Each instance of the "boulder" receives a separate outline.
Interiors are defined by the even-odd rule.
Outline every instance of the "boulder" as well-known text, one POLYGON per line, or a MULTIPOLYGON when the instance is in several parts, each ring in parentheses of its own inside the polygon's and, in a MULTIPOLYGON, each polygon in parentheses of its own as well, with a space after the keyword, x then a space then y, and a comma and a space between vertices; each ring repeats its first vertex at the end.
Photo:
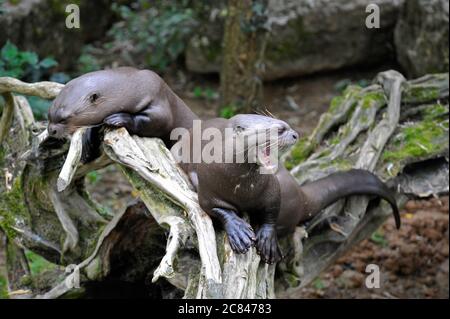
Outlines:
MULTIPOLYGON (((393 44, 393 35, 399 12, 403 0, 319 0, 315 1, 305 0, 269 0, 268 7, 268 19, 271 30, 267 43, 265 80, 270 80, 292 76, 304 75, 323 71, 327 71, 360 64, 373 64, 389 59, 395 59, 393 44), (367 16, 366 7, 370 4, 377 4, 380 9, 380 28, 367 29, 365 22, 367 16)), ((204 73, 219 72, 221 64, 221 41, 223 29, 223 21, 226 15, 226 11, 223 5, 212 10, 209 17, 198 30, 197 34, 191 39, 186 52, 186 64, 188 69, 195 72, 204 73)))
POLYGON ((11 2, 6 1, 0 4, 0 49, 8 39, 21 50, 27 50, 37 52, 40 57, 53 56, 59 63, 61 69, 70 68, 76 62, 84 43, 97 39, 103 35, 111 23, 113 16, 111 8, 111 0, 90 1, 86 0, 73 1, 67 0, 23 0, 11 2), (66 6, 71 3, 78 3, 80 8, 80 29, 69 29, 65 27, 66 13, 66 6))
POLYGON ((409 0, 404 3, 398 23, 395 30, 395 42, 397 54, 397 60, 404 69, 405 73, 410 77, 418 77, 428 73, 449 72, 449 4, 448 0, 409 0))

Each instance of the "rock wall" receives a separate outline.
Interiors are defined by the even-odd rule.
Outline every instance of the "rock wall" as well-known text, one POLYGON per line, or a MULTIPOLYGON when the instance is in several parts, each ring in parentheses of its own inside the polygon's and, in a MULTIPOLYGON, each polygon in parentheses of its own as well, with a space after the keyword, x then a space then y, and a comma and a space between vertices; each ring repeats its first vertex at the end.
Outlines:
POLYGON ((449 0, 409 0, 404 3, 399 21, 395 30, 395 43, 397 51, 397 58, 406 73, 410 77, 417 77, 428 73, 449 72, 449 0))
MULTIPOLYGON (((288 76, 296 76, 337 69, 360 64, 373 64, 395 58, 394 49, 394 30, 403 0, 269 0, 269 21, 272 27, 272 31, 269 37, 266 55, 266 69, 265 78, 270 80, 288 76), (380 6, 380 29, 369 29, 364 25, 367 15, 366 8, 371 2, 380 6)), ((186 63, 189 70, 201 73, 216 72, 220 71, 222 24, 225 15, 223 5, 215 10, 190 42, 186 54, 186 63)))

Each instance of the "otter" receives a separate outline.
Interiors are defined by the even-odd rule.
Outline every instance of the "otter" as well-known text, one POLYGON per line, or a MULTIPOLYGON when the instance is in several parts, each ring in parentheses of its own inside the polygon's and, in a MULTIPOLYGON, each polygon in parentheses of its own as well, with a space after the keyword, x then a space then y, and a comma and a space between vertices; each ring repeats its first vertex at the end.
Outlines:
POLYGON ((170 139, 170 133, 174 127, 182 127, 189 128, 197 117, 190 109, 169 87, 157 74, 149 70, 140 70, 130 67, 120 67, 120 68, 90 72, 68 82, 55 99, 48 112, 48 132, 50 136, 59 139, 71 134, 79 127, 90 127, 83 138, 83 156, 82 161, 86 163, 94 159, 98 155, 101 138, 100 133, 102 124, 112 127, 125 127, 131 134, 161 138, 167 147, 171 147, 175 142, 170 139))
MULTIPOLYGON (((189 149, 194 142, 192 128, 189 132, 189 138, 182 138, 171 150, 181 167, 187 174, 197 191, 200 205, 205 212, 218 221, 226 232, 231 248, 238 253, 244 253, 254 244, 263 261, 270 264, 278 262, 282 257, 276 238, 294 232, 295 227, 312 218, 324 208, 343 197, 360 194, 380 196, 389 202, 393 210, 397 226, 400 227, 400 219, 395 200, 384 183, 368 171, 355 169, 345 172, 339 172, 300 187, 288 171, 281 164, 273 174, 261 174, 258 166, 270 164, 268 145, 276 145, 281 154, 297 141, 299 135, 284 121, 260 115, 241 114, 228 119, 215 119, 203 121, 201 128, 203 132, 210 128, 220 129, 222 140, 221 146, 224 150, 227 140, 234 140, 238 134, 253 134, 266 130, 274 129, 277 133, 276 144, 271 139, 255 147, 263 149, 255 153, 262 154, 263 161, 236 163, 225 163, 223 155, 221 163, 207 162, 201 158, 194 161, 196 154, 184 158, 179 153, 180 149, 189 149), (249 214, 251 224, 257 226, 256 236, 251 225, 241 218, 243 211, 249 214), (235 135, 227 136, 224 132, 225 128, 232 128, 235 135)), ((202 150, 208 142, 201 140, 202 150)), ((232 147, 233 155, 238 152, 232 147)))
MULTIPOLYGON (((286 150, 298 140, 298 133, 291 129, 288 124, 283 121, 261 115, 241 114, 233 117, 228 120, 220 118, 203 121, 201 126, 202 134, 212 127, 220 132, 219 150, 223 152, 217 162, 209 163, 202 158, 194 160, 199 154, 191 154, 183 160, 179 150, 190 150, 194 142, 192 128, 189 132, 189 138, 182 138, 171 150, 183 170, 187 173, 198 194, 199 203, 203 210, 213 218, 218 221, 226 232, 231 248, 238 253, 244 253, 254 244, 263 261, 267 263, 273 263, 281 260, 281 252, 278 246, 276 224, 281 202, 280 187, 279 182, 274 174, 261 174, 260 165, 270 165, 270 147, 276 146, 281 151, 286 150), (249 214, 251 224, 257 226, 256 235, 251 225, 241 217, 245 211, 249 214), (240 136, 245 143, 239 151, 233 143, 240 136), (272 129, 276 133, 276 137, 273 141, 265 135, 272 129), (232 162, 225 162, 225 151, 230 151, 232 156, 232 162), (258 143, 250 144, 249 140, 256 140, 256 134, 264 134, 258 143), (237 156, 241 151, 245 153, 241 162, 236 162, 237 156), (258 156, 252 162, 250 156, 252 151, 258 156), (234 133, 227 136, 225 131, 227 127, 234 133), (227 149, 227 138, 231 143, 227 149)), ((211 142, 202 140, 200 152, 211 142)))
MULTIPOLYGON (((100 131, 103 125, 115 127, 124 127, 132 134, 144 137, 160 137, 169 149, 178 141, 169 139, 171 131, 176 128, 192 129, 194 119, 199 119, 189 108, 168 86, 157 74, 151 71, 125 67, 88 73, 70 81, 63 89, 52 104, 48 114, 48 133, 57 139, 71 134, 79 127, 90 127, 83 138, 83 162, 88 162, 98 156, 100 141, 100 131)), ((341 198, 353 195, 376 195, 388 201, 392 207, 397 227, 400 228, 400 217, 394 198, 386 185, 370 172, 356 169, 332 174, 324 178, 299 186, 296 181, 283 166, 279 166, 276 176, 276 184, 273 178, 263 177, 261 183, 268 179, 272 194, 267 199, 278 205, 275 197, 279 197, 279 208, 270 210, 262 214, 252 214, 263 218, 263 222, 259 221, 259 225, 269 224, 269 236, 261 233, 261 238, 269 239, 267 245, 260 242, 258 249, 266 262, 276 262, 280 257, 279 249, 274 244, 273 219, 276 215, 276 236, 283 236, 295 230, 296 226, 312 218, 324 208, 341 198), (264 224, 264 217, 269 219, 264 224)), ((225 222, 231 218, 233 240, 240 243, 232 246, 236 252, 245 252, 257 239, 251 227, 241 222, 235 212, 229 209, 239 205, 234 205, 226 211, 217 209, 210 213, 225 222)), ((205 123, 206 127, 216 125, 223 128, 234 125, 245 129, 252 126, 256 118, 246 116, 229 121, 223 119, 205 123), (236 125, 237 121, 242 125, 236 125)), ((215 197, 207 201, 207 196, 203 196, 204 206, 209 207, 220 199, 220 191, 215 197)), ((257 117, 259 123, 273 124, 274 119, 266 117, 257 117)), ((199 182, 194 170, 190 169, 190 177, 194 185, 199 182)), ((219 177, 215 177, 210 170, 206 182, 220 181, 219 177)), ((281 120, 277 125, 285 126, 285 130, 291 132, 289 126, 281 120)), ((218 171, 225 169, 225 165, 217 165, 213 170, 218 171)), ((251 190, 243 188, 242 183, 239 192, 243 194, 251 190)), ((241 169, 247 167, 243 165, 235 169, 241 169)))

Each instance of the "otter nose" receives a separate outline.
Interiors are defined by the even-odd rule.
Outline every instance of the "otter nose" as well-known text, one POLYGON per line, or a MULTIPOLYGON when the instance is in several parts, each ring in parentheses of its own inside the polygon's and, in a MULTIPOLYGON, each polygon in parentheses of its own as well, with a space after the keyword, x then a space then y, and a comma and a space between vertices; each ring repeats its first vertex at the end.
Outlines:
POLYGON ((49 124, 48 127, 48 132, 50 136, 58 138, 61 138, 63 134, 63 129, 60 125, 56 124, 49 124))
POLYGON ((292 137, 294 140, 298 140, 299 136, 299 133, 298 133, 294 131, 293 130, 292 137))

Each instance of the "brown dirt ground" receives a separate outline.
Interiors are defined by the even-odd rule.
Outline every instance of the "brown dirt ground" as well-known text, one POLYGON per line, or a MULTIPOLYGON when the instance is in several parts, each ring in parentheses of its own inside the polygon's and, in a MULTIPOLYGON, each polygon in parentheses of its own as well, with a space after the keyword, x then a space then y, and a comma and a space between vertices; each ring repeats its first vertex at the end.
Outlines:
POLYGON ((292 298, 434 298, 449 298, 449 197, 445 196, 438 199, 412 200, 408 202, 402 212, 402 228, 396 232, 394 220, 391 216, 377 232, 384 238, 382 242, 367 239, 358 244, 317 279, 308 287, 299 292, 288 296, 292 298), (379 289, 369 289, 364 285, 366 276, 365 269, 368 264, 375 264, 380 267, 381 281, 379 289))

